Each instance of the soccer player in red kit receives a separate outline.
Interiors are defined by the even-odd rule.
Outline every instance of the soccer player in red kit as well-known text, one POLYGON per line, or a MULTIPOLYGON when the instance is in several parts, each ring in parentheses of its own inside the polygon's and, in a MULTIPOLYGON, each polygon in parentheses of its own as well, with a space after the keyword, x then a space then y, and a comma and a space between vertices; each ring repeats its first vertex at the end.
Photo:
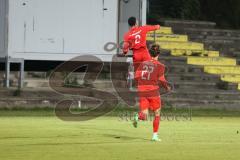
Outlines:
POLYGON ((141 63, 135 73, 136 81, 137 79, 137 85, 139 98, 140 108, 140 112, 134 116, 134 127, 137 127, 138 120, 147 120, 148 115, 150 110, 154 112, 153 131, 153 136, 152 140, 155 141, 161 141, 158 137, 158 133, 160 120, 161 100, 159 91, 160 87, 158 86, 163 86, 169 92, 171 88, 169 87, 168 83, 165 78, 164 74, 165 70, 165 66, 158 61, 159 56, 160 52, 160 46, 158 45, 153 45, 150 50, 151 58, 151 60, 148 60, 141 63))
POLYGON ((138 26, 138 22, 136 18, 135 17, 131 17, 128 19, 128 23, 130 27, 130 29, 124 36, 123 53, 126 54, 127 54, 129 50, 132 50, 133 52, 133 61, 135 69, 136 70, 140 63, 144 61, 151 60, 151 57, 148 50, 146 41, 146 37, 148 32, 153 31, 160 29, 160 25, 155 25, 151 26, 151 25, 142 26, 138 26))

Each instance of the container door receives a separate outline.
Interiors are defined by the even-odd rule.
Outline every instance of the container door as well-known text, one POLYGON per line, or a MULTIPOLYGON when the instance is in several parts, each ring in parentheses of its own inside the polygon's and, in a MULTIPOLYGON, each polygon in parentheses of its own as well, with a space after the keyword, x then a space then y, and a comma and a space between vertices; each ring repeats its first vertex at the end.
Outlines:
POLYGON ((69 54, 80 54, 78 55, 87 54, 100 54, 102 50, 103 40, 103 13, 102 0, 64 0, 64 7, 63 11, 64 23, 63 22, 64 30, 64 53, 69 54))
MULTIPOLYGON (((103 39, 104 37, 102 46, 106 45, 105 44, 110 42, 117 43, 118 43, 118 7, 118 0, 102 0, 103 4, 103 20, 104 24, 103 32, 104 34, 103 39)), ((116 54, 117 50, 115 50, 111 52, 104 51, 107 54, 116 54)), ((103 47, 102 48, 103 51, 103 47)))
POLYGON ((9 53, 21 52, 25 52, 26 38, 26 25, 27 21, 26 18, 28 14, 29 6, 30 5, 26 5, 26 0, 9 0, 9 53))
POLYGON ((61 0, 26 0, 25 5, 27 12, 25 19, 26 19, 25 30, 25 42, 26 40, 25 52, 29 52, 34 53, 32 52, 41 53, 63 53, 63 36, 62 32, 63 32, 62 26, 63 22, 62 15, 63 5, 63 1, 61 0))
POLYGON ((7 26, 6 28, 7 25, 6 24, 7 20, 6 22, 7 8, 7 1, 5 0, 1 0, 0 3, 0 57, 2 57, 6 56, 6 50, 7 48, 6 39, 7 41, 6 36, 7 36, 6 34, 7 28, 6 30, 7 26))

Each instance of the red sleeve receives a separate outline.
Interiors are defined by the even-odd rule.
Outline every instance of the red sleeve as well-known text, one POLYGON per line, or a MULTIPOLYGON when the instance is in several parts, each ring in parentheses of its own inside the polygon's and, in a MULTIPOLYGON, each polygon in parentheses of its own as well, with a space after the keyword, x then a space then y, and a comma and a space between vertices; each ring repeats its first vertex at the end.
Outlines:
POLYGON ((127 54, 130 48, 130 43, 128 39, 128 35, 127 33, 124 37, 123 48, 123 53, 126 54, 127 54))
POLYGON ((145 26, 144 27, 145 31, 148 32, 158 30, 160 29, 160 25, 147 25, 145 26))
POLYGON ((161 86, 162 86, 166 89, 168 89, 168 82, 166 80, 164 75, 162 75, 159 80, 160 80, 160 82, 161 86))
POLYGON ((164 66, 160 66, 159 69, 159 73, 160 73, 159 77, 159 81, 161 85, 162 86, 166 89, 168 89, 168 84, 167 80, 166 80, 164 75, 165 71, 165 67, 164 66))

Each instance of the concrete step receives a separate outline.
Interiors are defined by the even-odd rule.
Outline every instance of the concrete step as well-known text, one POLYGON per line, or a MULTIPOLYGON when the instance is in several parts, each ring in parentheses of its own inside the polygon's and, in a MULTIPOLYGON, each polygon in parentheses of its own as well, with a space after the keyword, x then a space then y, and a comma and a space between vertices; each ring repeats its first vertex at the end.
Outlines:
POLYGON ((181 27, 186 28, 186 27, 193 28, 215 28, 216 24, 217 23, 212 22, 202 21, 188 21, 184 20, 186 21, 182 20, 165 20, 164 23, 164 25, 175 28, 177 27, 181 27))
POLYGON ((240 98, 240 92, 238 91, 234 92, 236 91, 230 92, 232 91, 226 91, 217 90, 213 91, 205 91, 200 92, 196 91, 175 91, 168 96, 168 97, 175 98, 188 98, 202 100, 210 100, 208 101, 217 100, 239 100, 240 98))
MULTIPOLYGON (((186 81, 174 81, 173 83, 176 90, 187 89, 191 90, 201 88, 208 89, 212 88, 213 89, 218 89, 218 82, 211 81, 213 82, 207 81, 191 81, 184 80, 186 81)), ((93 85, 95 88, 100 89, 109 89, 114 88, 112 81, 108 80, 97 80, 93 85)), ((128 86, 127 81, 114 81, 115 87, 122 88, 128 88, 128 86)), ((227 86, 227 89, 230 90, 237 90, 238 87, 237 84, 233 84, 229 83, 227 86)))
MULTIPOLYGON (((103 89, 97 90, 99 89, 93 88, 92 90, 88 88, 79 88, 63 87, 56 89, 59 91, 55 91, 55 90, 48 87, 41 87, 39 88, 25 88, 20 91, 20 92, 14 88, 7 89, 1 88, 0 91, 1 96, 0 98, 7 99, 7 98, 16 99, 52 99, 62 99, 63 97, 68 98, 69 98, 69 96, 85 98, 86 96, 89 97, 96 97, 97 94, 100 94, 95 90, 99 91, 103 91, 115 94, 115 89, 113 88, 109 88, 103 89)), ((129 92, 129 90, 123 89, 119 90, 122 92, 129 92)))
POLYGON ((24 87, 34 88, 49 87, 49 80, 47 79, 25 79, 24 82, 24 87))
MULTIPOLYGON (((195 108, 215 109, 234 110, 239 110, 239 106, 240 102, 239 100, 210 100, 212 101, 206 100, 190 99, 168 98, 164 97, 162 98, 163 102, 163 107, 168 107, 170 106, 178 108, 188 108, 186 109, 195 108)), ((55 105, 63 99, 59 99, 61 98, 53 99, 54 98, 44 100, 40 98, 41 99, 7 99, 9 100, 4 99, 0 99, 0 107, 1 109, 6 108, 10 109, 13 108, 29 109, 46 108, 46 107, 51 108, 55 108, 55 105)), ((88 109, 93 108, 100 104, 101 104, 101 102, 91 99, 76 99, 71 107, 72 109, 75 108, 88 109)), ((138 105, 137 105, 133 107, 138 107, 138 105)), ((108 101, 111 102, 111 100, 108 101)))
POLYGON ((205 108, 209 109, 213 108, 216 109, 221 109, 234 110, 239 109, 240 100, 210 100, 212 101, 206 100, 190 99, 184 98, 186 99, 178 98, 163 98, 163 100, 165 104, 179 108, 205 108))
MULTIPOLYGON (((85 108, 95 107, 100 102, 97 100, 92 99, 94 98, 88 98, 91 97, 95 97, 97 93, 88 89, 81 88, 76 91, 71 91, 72 89, 68 87, 67 92, 70 94, 65 96, 63 94, 57 93, 52 90, 48 88, 36 88, 32 89, 30 88, 26 88, 22 91, 20 96, 16 96, 16 90, 12 89, 8 90, 0 89, 1 98, 0 99, 0 108, 22 107, 26 108, 41 107, 39 108, 50 107, 55 107, 55 104, 64 99, 69 99, 69 97, 72 93, 73 98, 77 100, 75 106, 75 107, 79 107, 79 101, 80 99, 81 107, 87 107, 85 108), (85 96, 78 96, 77 95, 83 91, 85 96), (86 96, 90 97, 85 97, 86 96)), ((171 94, 162 96, 165 105, 170 106, 168 105, 179 107, 207 107, 205 108, 212 107, 216 108, 233 107, 239 107, 240 103, 238 99, 240 95, 239 94, 240 92, 224 91, 213 89, 212 90, 202 88, 195 91, 193 89, 189 90, 191 91, 182 89, 181 91, 175 91, 171 94)), ((119 91, 126 96, 125 98, 133 99, 134 97, 132 93, 124 89, 119 91)), ((109 92, 114 92, 114 90, 106 89, 109 92)))
POLYGON ((205 39, 201 40, 197 39, 192 39, 192 41, 196 42, 200 42, 204 43, 205 48, 209 50, 218 50, 221 54, 223 56, 225 55, 229 57, 236 57, 234 53, 235 52, 240 52, 240 48, 239 43, 240 43, 239 41, 229 40, 217 40, 205 39))
POLYGON ((48 77, 48 73, 46 72, 25 72, 25 78, 47 78, 48 77))
POLYGON ((235 57, 236 57, 238 61, 238 65, 240 61, 240 51, 235 51, 232 53, 234 58, 235 57))
MULTIPOLYGON (((210 75, 206 76, 207 75, 203 73, 203 67, 193 66, 189 65, 185 66, 181 65, 173 65, 167 69, 167 72, 171 75, 167 75, 167 79, 171 82, 173 82, 175 86, 175 89, 192 89, 203 88, 208 89, 206 88, 211 88, 215 89, 218 88, 219 78, 219 76, 210 75), (174 73, 178 73, 178 75, 176 74, 174 73), (194 75, 198 74, 198 76, 194 75), (179 74, 182 73, 182 75, 179 74)), ((106 80, 101 79, 94 82, 93 85, 95 88, 104 89, 109 89, 114 88, 113 83, 114 81, 114 83, 115 87, 122 88, 127 88, 128 84, 126 80, 127 77, 124 78, 126 79, 122 80, 113 79, 113 82, 109 79, 110 80, 104 79, 106 80)), ((25 82, 25 87, 32 88, 40 88, 49 87, 49 80, 47 79, 26 79, 25 82)), ((237 88, 236 85, 238 84, 230 84, 226 86, 225 87, 229 90, 233 90, 237 88)), ((83 83, 81 79, 77 81, 79 86, 83 83)), ((17 82, 16 85, 17 87, 17 82)))
POLYGON ((217 89, 233 91, 237 91, 238 87, 238 84, 223 82, 215 83, 217 82, 202 82, 202 83, 191 81, 183 81, 181 82, 173 82, 174 88, 176 90, 190 90, 188 91, 203 89, 207 91, 208 90, 213 90, 217 89))
POLYGON ((192 40, 196 39, 203 40, 211 40, 215 41, 213 40, 229 41, 238 42, 240 41, 240 37, 238 36, 230 36, 232 37, 228 36, 230 37, 226 36, 204 36, 192 34, 193 35, 189 35, 191 41, 192 40))
MULTIPOLYGON (((238 88, 238 84, 233 83, 229 83, 220 81, 220 80, 216 82, 214 81, 194 81, 190 80, 178 81, 171 81, 169 78, 170 84, 171 82, 174 86, 174 89, 177 90, 190 90, 188 91, 201 89, 208 90, 213 90, 217 89, 222 90, 236 91, 238 88)), ((128 87, 127 81, 114 81, 114 85, 115 84, 113 87, 112 81, 98 81, 94 83, 94 87, 95 87, 98 89, 106 90, 104 89, 110 90, 116 87, 119 89, 127 89, 128 87)))
MULTIPOLYGON (((64 87, 64 88, 60 89, 65 91, 62 93, 55 92, 53 89, 47 88, 27 88, 23 89, 20 93, 20 95, 16 95, 17 90, 13 88, 6 90, 8 89, 0 89, 1 98, 6 99, 8 96, 8 98, 17 99, 24 99, 22 98, 29 99, 46 99, 51 98, 55 99, 60 98, 64 96, 64 93, 69 93, 65 96, 69 96, 71 95, 76 97, 80 96, 81 97, 85 97, 80 95, 82 94, 80 93, 84 93, 85 96, 94 97, 94 94, 98 94, 99 93, 95 93, 95 89, 93 90, 88 89, 90 88, 69 88, 64 87), (77 94, 75 93, 78 92, 77 94)), ((185 94, 187 98, 191 98, 191 94, 194 97, 199 96, 200 99, 208 99, 208 96, 210 96, 218 98, 218 99, 223 98, 226 96, 232 97, 232 99, 237 98, 240 96, 240 91, 229 91, 225 90, 213 89, 206 90, 202 88, 201 88, 197 90, 189 90, 185 89, 179 90, 175 90, 166 96, 169 97, 173 97, 175 96, 184 98, 185 94)), ((134 96, 130 90, 126 88, 118 88, 119 93, 123 93, 124 94, 128 97, 134 96)), ((113 88, 106 88, 108 89, 103 89, 98 91, 104 91, 115 94, 116 90, 113 88)), ((167 95, 162 95, 165 96, 167 95)))
POLYGON ((216 41, 210 40, 203 40, 202 42, 204 43, 206 48, 215 50, 216 49, 217 49, 222 52, 230 54, 233 52, 240 51, 240 49, 239 42, 235 42, 230 40, 226 41, 228 40, 214 40, 216 41))
MULTIPOLYGON (((29 109, 48 108, 55 108, 57 103, 61 102, 62 101, 64 97, 59 97, 55 98, 48 98, 44 99, 40 98, 34 98, 30 99, 24 98, 19 99, 19 98, 3 99, 0 98, 0 109, 13 109, 11 108, 18 109, 29 109)), ((101 104, 101 102, 96 100, 91 99, 87 99, 79 98, 75 100, 71 107, 71 109, 76 108, 88 109, 93 108, 100 104, 101 104)), ((109 101, 111 101, 110 99, 109 101)), ((115 101, 114 99, 113 101, 115 101)))
MULTIPOLYGON (((30 88, 44 88, 49 87, 49 80, 45 79, 26 79, 25 82, 25 87, 30 88)), ((113 88, 113 85, 111 80, 110 79, 108 80, 98 80, 93 83, 93 87, 98 88, 104 89, 105 88, 113 88)), ((127 87, 127 81, 125 80, 119 80, 115 79, 113 80, 115 85, 119 87, 123 88, 127 87)), ((78 80, 78 84, 67 84, 65 85, 74 86, 80 86, 84 83, 83 82, 82 80, 78 80)))
POLYGON ((167 73, 173 74, 175 73, 179 73, 177 74, 182 73, 203 73, 203 71, 204 71, 202 66, 190 65, 170 65, 166 67, 166 69, 167 73))
MULTIPOLYGON (((191 80, 191 76, 189 75, 190 76, 185 76, 185 79, 181 79, 174 77, 167 77, 169 81, 173 83, 175 89, 178 90, 192 90, 201 88, 202 89, 221 89, 223 88, 227 90, 235 90, 238 88, 237 84, 227 83, 221 84, 220 80, 214 77, 215 78, 211 79, 212 77, 208 79, 204 79, 204 78, 196 80, 191 80), (223 87, 221 86, 222 84, 223 86, 223 87)), ((126 80, 112 80, 114 81, 108 80, 98 80, 93 83, 93 87, 96 89, 105 90, 110 90, 115 88, 116 87, 121 89, 128 88, 128 84, 126 80)), ((29 88, 45 88, 49 87, 49 81, 47 80, 43 80, 29 79, 25 81, 25 86, 29 88)), ((81 83, 78 84, 81 85, 81 83)))
POLYGON ((211 45, 209 44, 216 45, 221 45, 219 44, 229 47, 233 47, 240 48, 238 44, 239 44, 239 42, 232 40, 229 39, 225 40, 219 39, 215 40, 209 39, 205 39, 207 40, 202 40, 203 43, 207 45, 211 45))
POLYGON ((205 81, 212 82, 219 82, 220 80, 220 76, 216 75, 207 74, 201 73, 203 74, 196 73, 198 74, 190 73, 174 74, 170 73, 172 74, 167 74, 166 76, 167 80, 172 81, 170 82, 183 81, 188 81, 203 82, 207 82, 205 81))
POLYGON ((183 27, 174 27, 173 29, 175 34, 185 34, 189 35, 189 36, 193 34, 195 35, 212 36, 218 36, 235 37, 239 37, 240 35, 240 30, 231 30, 217 29, 203 28, 199 28, 183 27))
POLYGON ((126 79, 125 81, 123 80, 112 80, 114 81, 108 80, 96 80, 98 81, 94 82, 93 86, 96 88, 103 89, 108 89, 106 88, 110 89, 108 88, 114 88, 113 84, 114 82, 114 85, 120 88, 128 88, 128 85, 126 79))
POLYGON ((168 56, 160 55, 159 60, 160 62, 166 65, 185 65, 187 61, 187 58, 186 57, 182 57, 168 56))

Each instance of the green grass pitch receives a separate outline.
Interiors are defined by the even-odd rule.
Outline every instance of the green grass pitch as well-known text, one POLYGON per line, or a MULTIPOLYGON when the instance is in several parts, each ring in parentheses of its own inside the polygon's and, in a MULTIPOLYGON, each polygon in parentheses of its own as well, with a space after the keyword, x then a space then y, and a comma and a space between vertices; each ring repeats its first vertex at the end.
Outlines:
POLYGON ((144 122, 136 129, 132 127, 131 122, 121 121, 116 117, 103 117, 93 120, 85 122, 64 122, 53 116, 0 116, 0 159, 3 160, 162 160, 197 160, 201 159, 222 160, 235 160, 240 159, 240 134, 236 134, 240 129, 240 117, 193 117, 192 121, 166 121, 161 122, 160 135, 162 142, 151 142, 152 130, 152 122, 144 122))

